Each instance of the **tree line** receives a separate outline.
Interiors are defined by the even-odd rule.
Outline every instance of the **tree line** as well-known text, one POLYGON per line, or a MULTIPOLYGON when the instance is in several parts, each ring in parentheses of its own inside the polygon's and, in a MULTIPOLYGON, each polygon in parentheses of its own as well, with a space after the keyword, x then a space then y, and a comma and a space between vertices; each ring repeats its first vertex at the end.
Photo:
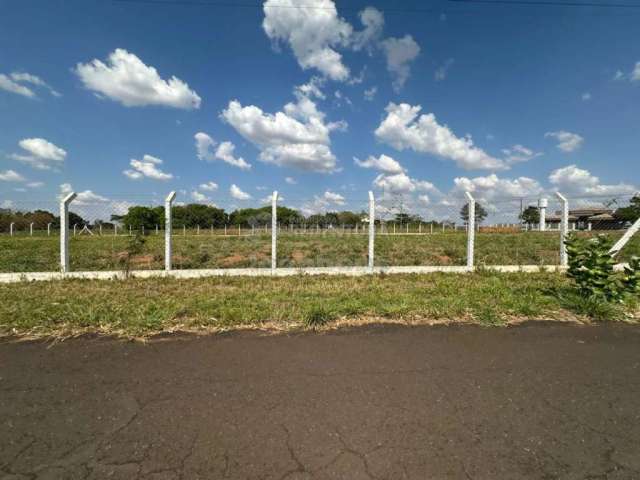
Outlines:
MULTIPOLYGON (((228 213, 223 209, 203 204, 186 204, 172 207, 173 224, 174 228, 212 228, 224 228, 225 225, 248 228, 271 225, 271 206, 238 209, 228 213)), ((96 220, 90 221, 73 211, 69 211, 69 225, 96 227, 100 225, 111 229, 116 224, 121 228, 139 230, 143 228, 147 230, 164 227, 164 207, 131 206, 125 215, 111 215, 109 220, 96 220)), ((352 226, 366 221, 367 212, 343 211, 320 213, 305 216, 297 210, 282 206, 277 206, 277 221, 282 225, 317 225, 324 228, 331 226, 337 227, 343 225, 352 226)), ((38 210, 25 212, 8 209, 0 209, 0 231, 7 232, 10 224, 14 222, 16 230, 25 230, 32 222, 37 230, 46 229, 49 223, 55 229, 59 228, 60 222, 59 217, 48 211, 38 210)), ((635 195, 626 206, 617 208, 612 215, 621 222, 632 222, 640 218, 640 195, 635 195)), ((390 221, 402 225, 426 222, 421 216, 407 213, 398 213, 390 221)), ((520 216, 521 221, 528 223, 536 223, 540 220, 537 207, 529 206, 520 216)), ((482 223, 489 213, 480 203, 476 203, 475 209, 476 223, 482 223)), ((460 218, 465 224, 468 220, 468 205, 464 204, 460 212, 460 218)), ((428 222, 439 225, 439 222, 428 222)))

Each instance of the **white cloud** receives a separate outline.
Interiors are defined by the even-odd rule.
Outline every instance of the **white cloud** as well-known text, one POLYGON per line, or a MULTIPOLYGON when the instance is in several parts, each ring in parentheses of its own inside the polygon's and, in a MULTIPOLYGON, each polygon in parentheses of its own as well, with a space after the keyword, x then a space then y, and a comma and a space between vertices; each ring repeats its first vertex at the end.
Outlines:
POLYGON ((452 193, 459 196, 467 191, 472 193, 477 201, 490 201, 497 198, 519 198, 537 195, 543 192, 543 187, 536 180, 526 177, 520 177, 513 179, 505 179, 499 178, 495 173, 490 175, 472 178, 462 177, 458 177, 454 179, 454 188, 452 193))
POLYGON ((16 171, 10 169, 8 170, 3 171, 5 172, 0 171, 0 181, 11 182, 22 182, 26 181, 25 177, 24 177, 16 171))
POLYGON ((28 182, 26 185, 27 187, 32 188, 40 188, 44 186, 44 182, 38 181, 34 181, 32 182, 28 182))
POLYGON ((229 191, 230 191, 231 196, 235 199, 240 200, 248 200, 252 198, 253 197, 249 194, 241 190, 237 185, 233 184, 232 184, 229 191))
POLYGON ((295 91, 309 98, 315 97, 321 99, 325 99, 325 96, 321 89, 324 85, 324 79, 320 77, 315 76, 310 79, 308 83, 295 87, 295 91))
POLYGON ((448 58, 441 66, 437 68, 434 74, 434 79, 437 81, 441 81, 445 80, 448 74, 449 69, 450 69, 454 62, 454 58, 448 58))
POLYGON ((354 156, 354 162, 359 166, 363 168, 369 168, 381 171, 382 172, 390 174, 396 174, 404 171, 403 167, 393 158, 383 154, 378 157, 370 156, 365 160, 363 162, 354 156))
POLYGON ((210 191, 214 191, 218 190, 218 184, 212 181, 209 181, 209 182, 198 185, 201 190, 210 191))
POLYGON ((353 48, 357 51, 366 48, 371 54, 371 46, 377 42, 381 35, 384 27, 384 16, 380 11, 373 7, 370 6, 359 12, 359 19, 365 28, 361 31, 353 33, 353 48))
POLYGON ((640 61, 635 63, 635 64, 632 70, 627 74, 621 70, 617 70, 614 75, 613 80, 618 81, 624 80, 628 80, 632 82, 640 81, 640 61))
POLYGON ((43 80, 39 77, 25 72, 14 72, 9 75, 4 74, 0 74, 0 89, 3 90, 30 98, 35 98, 36 94, 33 90, 24 84, 28 84, 47 89, 53 95, 57 97, 62 96, 43 80))
POLYGON ((630 75, 631 81, 640 81, 640 61, 636 63, 630 75))
POLYGON ((235 145, 228 141, 220 143, 216 151, 215 157, 231 165, 239 168, 243 170, 247 170, 251 169, 251 165, 246 162, 242 157, 234 157, 235 145))
POLYGON ((547 132, 544 137, 550 137, 555 138, 558 142, 557 148, 564 152, 569 153, 575 151, 581 147, 584 141, 584 138, 577 134, 561 130, 559 131, 551 132, 547 132))
POLYGON ((13 154, 9 157, 30 165, 35 168, 43 170, 49 170, 56 166, 60 166, 65 160, 67 153, 65 150, 42 138, 28 138, 20 140, 19 145, 28 154, 13 154))
POLYGON ((364 91, 364 99, 368 101, 373 101, 377 93, 377 88, 375 85, 364 91))
POLYGON ((292 185, 296 185, 297 183, 297 181, 292 177, 286 177, 285 180, 286 183, 292 185))
POLYGON ((506 149, 501 150, 505 156, 504 160, 508 165, 512 165, 518 163, 523 163, 531 160, 542 155, 542 153, 534 151, 528 148, 518 144, 506 149))
POLYGON ((345 204, 345 197, 337 193, 332 192, 328 190, 326 191, 325 191, 322 197, 327 203, 338 205, 342 205, 341 206, 345 204))
POLYGON ((587 170, 579 168, 575 165, 569 165, 569 166, 557 169, 551 172, 549 179, 550 183, 559 191, 567 195, 585 195, 589 196, 606 195, 632 194, 636 192, 636 187, 631 185, 622 183, 611 185, 601 184, 599 178, 593 175, 587 170))
POLYGON ((294 103, 289 103, 280 111, 273 114, 265 113, 259 107, 252 105, 244 107, 237 100, 231 101, 220 116, 224 121, 228 123, 242 136, 261 149, 259 160, 269 163, 306 170, 327 173, 336 171, 336 159, 330 149, 330 132, 336 130, 345 130, 346 122, 334 122, 326 123, 324 113, 317 110, 316 104, 298 88, 293 92, 298 100, 294 103))
POLYGON ((592 98, 592 96, 590 92, 585 92, 581 95, 581 99, 584 101, 590 101, 592 98))
POLYGON ((373 181, 373 185, 386 193, 393 194, 402 194, 411 193, 417 191, 425 191, 438 192, 438 189, 431 183, 427 181, 422 181, 409 177, 406 173, 402 172, 393 175, 383 174, 378 175, 373 181))
POLYGON ((195 190, 190 193, 191 199, 198 203, 211 203, 211 199, 202 193, 196 190, 195 190))
POLYGON ((231 165, 239 168, 243 170, 250 170, 252 166, 241 157, 236 158, 234 155, 235 145, 231 142, 227 141, 220 143, 214 153, 213 149, 217 144, 217 142, 207 134, 203 132, 199 132, 194 135, 196 142, 197 157, 201 160, 211 162, 217 160, 221 160, 231 165))
POLYGON ((211 149, 217 144, 210 136, 203 132, 199 132, 194 135, 196 142, 195 147, 196 145, 197 156, 200 160, 207 161, 215 161, 215 156, 211 149))
POLYGON ((393 83, 393 87, 397 92, 403 87, 410 74, 410 68, 409 63, 415 59, 420 52, 420 47, 414 40, 411 35, 406 35, 400 38, 389 37, 381 42, 380 45, 385 55, 388 71, 391 72, 394 78, 393 83))
POLYGON ((47 83, 44 80, 37 76, 26 72, 12 72, 11 75, 11 79, 16 82, 27 83, 40 87, 47 89, 51 94, 56 97, 60 97, 62 95, 54 89, 47 83))
POLYGON ((4 74, 0 74, 0 89, 16 94, 31 98, 36 97, 35 92, 26 86, 14 81, 8 76, 4 74))
POLYGON ((429 205, 431 202, 431 201, 429 196, 425 194, 421 195, 419 195, 418 198, 419 202, 425 205, 429 205))
POLYGON ((334 2, 330 0, 316 0, 311 8, 305 8, 307 0, 267 0, 263 6, 265 16, 262 25, 265 32, 269 38, 277 44, 283 42, 289 45, 302 69, 315 69, 333 80, 344 81, 349 78, 349 69, 343 64, 341 54, 337 52, 336 48, 348 45, 353 30, 350 24, 338 16, 334 2))
POLYGON ((119 102, 128 107, 137 106, 157 105, 183 109, 199 109, 202 99, 183 81, 173 76, 167 80, 162 79, 155 68, 145 64, 135 55, 123 49, 116 49, 109 56, 106 64, 96 58, 87 64, 78 63, 74 71, 79 77, 86 88, 93 91, 97 94, 119 102))
POLYGON ((418 115, 422 106, 413 106, 404 103, 398 105, 390 103, 386 108, 387 116, 376 129, 375 134, 378 139, 398 150, 411 149, 417 152, 433 155, 453 161, 460 167, 467 169, 502 169, 506 168, 505 162, 489 155, 479 148, 475 146, 470 137, 459 138, 445 125, 439 125, 433 113, 418 115))
POLYGON ((158 166, 164 164, 161 159, 145 154, 142 160, 132 159, 130 161, 130 165, 132 169, 123 170, 123 174, 129 178, 135 180, 141 179, 145 177, 157 180, 165 181, 173 178, 172 174, 163 172, 158 166))
MULTIPOLYGON (((110 200, 105 197, 95 193, 91 190, 83 190, 85 191, 76 192, 76 197, 73 201, 72 205, 81 206, 100 204, 108 203, 110 200)), ((60 192, 59 199, 63 198, 70 193, 74 191, 70 183, 64 183, 60 185, 60 192)))

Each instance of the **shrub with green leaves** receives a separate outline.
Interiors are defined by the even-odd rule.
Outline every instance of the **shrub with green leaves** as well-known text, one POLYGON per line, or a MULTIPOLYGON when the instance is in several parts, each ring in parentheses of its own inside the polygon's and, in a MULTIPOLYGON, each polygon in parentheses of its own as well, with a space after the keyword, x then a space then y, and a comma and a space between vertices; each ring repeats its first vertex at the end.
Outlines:
POLYGON ((569 268, 567 274, 574 281, 579 294, 585 298, 601 299, 610 302, 623 302, 629 295, 640 293, 640 258, 634 257, 623 272, 617 272, 613 269, 616 263, 613 257, 609 252, 612 245, 612 240, 602 235, 591 238, 582 238, 571 234, 565 241, 567 248, 569 268))

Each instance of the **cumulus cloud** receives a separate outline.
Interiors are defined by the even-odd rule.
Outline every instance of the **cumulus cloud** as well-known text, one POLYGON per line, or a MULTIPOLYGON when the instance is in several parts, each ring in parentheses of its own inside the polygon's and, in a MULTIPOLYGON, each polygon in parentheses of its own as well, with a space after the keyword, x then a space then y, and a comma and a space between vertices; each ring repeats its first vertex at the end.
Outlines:
POLYGON ((584 101, 590 101, 592 98, 592 96, 590 92, 585 92, 581 95, 581 99, 584 101))
POLYGON ((341 54, 335 49, 349 44, 353 29, 350 24, 338 16, 336 6, 332 0, 316 0, 313 8, 304 8, 306 0, 268 0, 263 4, 264 16, 262 26, 266 34, 276 45, 281 42, 288 44, 302 69, 315 69, 333 80, 343 81, 349 78, 349 69, 344 65, 341 54))
MULTIPOLYGON (((73 205, 78 206, 84 206, 89 205, 102 204, 110 202, 108 198, 101 195, 95 193, 91 190, 86 190, 82 191, 76 192, 77 196, 73 201, 73 205)), ((70 183, 64 183, 60 185, 60 193, 59 198, 61 199, 65 197, 70 193, 74 191, 70 183)))
POLYGON ((453 161, 460 167, 466 169, 502 169, 507 168, 505 162, 489 155, 474 145, 472 139, 467 137, 459 138, 445 125, 440 125, 433 113, 418 115, 421 110, 421 106, 413 106, 404 103, 400 104, 390 103, 386 108, 387 116, 381 123, 375 131, 376 138, 398 150, 411 149, 420 153, 430 154, 453 161))
POLYGON ((74 70, 86 88, 93 91, 100 97, 105 97, 118 102, 128 107, 154 105, 185 109, 199 109, 202 99, 183 81, 174 76, 166 80, 162 79, 155 68, 144 63, 135 55, 123 49, 116 49, 109 56, 106 64, 97 58, 86 64, 78 63, 74 70))
POLYGON ((345 81, 353 84, 362 82, 363 76, 351 77, 349 69, 344 63, 340 49, 350 49, 354 51, 366 51, 371 55, 377 50, 381 50, 386 57, 388 70, 392 73, 394 78, 393 84, 396 91, 403 87, 410 73, 409 63, 415 59, 421 50, 410 34, 398 39, 391 37, 381 40, 385 22, 382 12, 373 7, 367 7, 359 12, 359 19, 363 26, 362 30, 356 30, 349 23, 339 16, 333 0, 315 0, 311 8, 302 0, 267 0, 263 6, 265 16, 262 25, 263 29, 277 49, 282 43, 290 47, 298 63, 303 70, 314 69, 327 78, 337 81, 345 81))
POLYGON ((138 180, 146 177, 156 180, 166 181, 172 179, 174 175, 162 171, 159 166, 163 164, 163 160, 160 159, 147 154, 145 154, 142 160, 132 159, 130 161, 130 166, 133 168, 122 171, 124 175, 133 180, 138 180))
POLYGON ((199 185, 199 189, 207 191, 214 191, 218 190, 218 184, 212 181, 211 181, 199 185))
POLYGON ((453 58, 448 58, 442 65, 437 68, 434 74, 434 79, 437 81, 441 81, 445 80, 448 74, 449 69, 453 66, 454 60, 453 58))
POLYGON ((35 168, 43 170, 48 170, 62 165, 67 155, 65 150, 42 138, 28 138, 20 140, 19 145, 26 153, 16 154, 9 155, 11 158, 30 165, 35 168))
POLYGON ((24 177, 16 171, 9 169, 10 170, 0 171, 0 181, 11 182, 22 182, 26 181, 25 177, 24 177))
POLYGON ((499 178, 495 173, 487 176, 481 176, 473 178, 463 177, 458 177, 454 179, 454 185, 453 194, 462 194, 467 191, 472 193, 477 200, 482 201, 493 200, 497 198, 519 198, 537 195, 543 192, 543 188, 538 181, 528 177, 520 177, 513 179, 509 179, 499 178))
POLYGON ((251 165, 245 161, 242 157, 235 157, 234 153, 235 149, 235 145, 231 142, 227 141, 220 143, 214 151, 214 148, 217 144, 217 142, 204 132, 199 132, 194 135, 196 142, 196 149, 198 158, 205 161, 212 162, 216 160, 221 160, 231 165, 239 168, 243 170, 251 170, 251 165))
POLYGON ((292 185, 298 184, 297 183, 297 181, 292 177, 286 177, 285 180, 286 183, 292 185))
POLYGON ((251 169, 251 165, 246 162, 242 157, 235 157, 234 154, 235 146, 232 142, 224 141, 218 147, 215 154, 215 157, 231 165, 239 168, 243 170, 247 170, 251 169))
POLYGON ((575 151, 581 147, 584 141, 584 138, 578 134, 560 130, 561 131, 547 132, 544 137, 549 137, 554 138, 558 141, 557 148, 566 153, 569 153, 575 151))
POLYGON ((231 196, 235 199, 240 200, 248 200, 252 198, 253 197, 249 194, 241 190, 237 185, 233 184, 232 184, 229 191, 231 196))
POLYGON ((373 7, 367 7, 359 13, 359 18, 364 27, 363 31, 355 32, 352 40, 354 50, 368 49, 371 54, 371 47, 380 39, 384 26, 384 16, 380 11, 373 7))
POLYGON ((382 41, 380 45, 386 57, 387 70, 393 75, 393 86, 394 90, 399 91, 404 85, 410 74, 410 63, 420 54, 420 48, 411 35, 406 35, 401 38, 390 37, 382 41))
POLYGON ((551 172, 549 179, 550 183, 559 191, 567 195, 583 195, 588 196, 611 195, 632 194, 636 192, 636 187, 623 183, 614 184, 612 185, 602 184, 597 176, 592 175, 588 170, 579 168, 575 165, 569 165, 569 166, 557 169, 551 172))
POLYGON ((378 157, 369 156, 366 160, 362 161, 355 157, 354 158, 355 164, 363 168, 373 169, 390 174, 396 174, 404 171, 403 167, 393 158, 383 154, 378 157))
POLYGON ((195 190, 190 193, 190 195, 192 200, 197 203, 211 203, 211 199, 204 194, 196 190, 195 190))
POLYGON ((306 170, 327 173, 336 171, 336 158, 330 149, 330 133, 335 130, 345 130, 346 122, 326 122, 324 113, 319 111, 315 103, 299 89, 294 90, 297 101, 286 104, 282 111, 271 114, 262 111, 259 107, 253 105, 243 106, 237 99, 229 102, 228 107, 221 114, 221 119, 232 126, 240 135, 261 149, 259 159, 263 162, 306 170))
POLYGON ((373 182, 374 186, 382 190, 386 193, 393 194, 405 194, 420 191, 429 191, 439 193, 438 189, 430 182, 426 181, 417 180, 408 176, 405 172, 394 174, 381 174, 376 177, 373 182))
POLYGON ((325 191, 322 197, 326 202, 332 204, 341 206, 345 204, 345 197, 337 193, 331 192, 330 190, 326 190, 328 191, 325 191))

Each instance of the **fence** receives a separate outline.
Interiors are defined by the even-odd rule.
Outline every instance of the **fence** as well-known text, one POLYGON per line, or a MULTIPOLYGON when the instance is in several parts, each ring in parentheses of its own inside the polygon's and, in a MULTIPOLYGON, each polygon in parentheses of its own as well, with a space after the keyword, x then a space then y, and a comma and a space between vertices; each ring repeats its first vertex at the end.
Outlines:
POLYGON ((467 272, 480 265, 507 271, 563 268, 567 262, 564 240, 569 233, 586 236, 606 233, 616 242, 614 250, 621 263, 640 253, 640 242, 634 234, 640 227, 635 211, 629 207, 638 197, 631 196, 566 198, 560 194, 542 198, 484 198, 476 200, 470 192, 464 197, 448 197, 421 206, 409 205, 383 194, 376 199, 371 191, 368 198, 338 199, 330 206, 337 209, 349 207, 351 211, 326 213, 330 208, 324 200, 316 202, 326 210, 322 216, 305 205, 306 216, 283 206, 277 191, 265 199, 270 204, 260 209, 243 209, 230 214, 209 205, 185 205, 185 199, 173 192, 166 197, 150 196, 107 198, 86 191, 78 194, 70 193, 59 201, 4 203, 0 213, 0 273, 0 281, 70 277, 109 278, 130 275, 138 276, 169 275, 181 277, 213 275, 363 274, 381 272, 425 272, 438 271, 467 272), (409 213, 417 210, 423 213, 423 218, 409 213))

